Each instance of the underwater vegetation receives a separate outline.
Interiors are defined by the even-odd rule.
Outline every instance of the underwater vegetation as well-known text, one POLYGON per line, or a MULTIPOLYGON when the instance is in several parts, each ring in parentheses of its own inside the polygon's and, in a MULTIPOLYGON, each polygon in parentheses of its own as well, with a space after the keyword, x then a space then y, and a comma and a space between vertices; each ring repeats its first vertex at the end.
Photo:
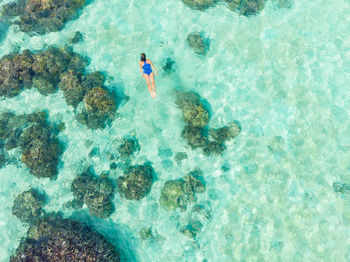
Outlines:
POLYGON ((114 211, 114 207, 112 201, 114 194, 115 188, 112 180, 105 174, 101 174, 100 176, 96 176, 91 169, 88 169, 73 180, 71 187, 75 199, 68 203, 68 207, 78 208, 82 207, 84 202, 87 205, 90 211, 90 214, 94 215, 100 218, 106 218, 110 216, 114 211))
POLYGON ((30 261, 105 261, 116 262, 120 261, 120 257, 119 253, 113 245, 102 235, 83 223, 68 219, 63 219, 60 214, 51 213, 42 217, 31 224, 26 237, 21 242, 15 252, 10 258, 10 262, 30 261))
POLYGON ((196 54, 205 56, 209 49, 209 40, 206 38, 204 36, 202 32, 193 32, 189 34, 188 35, 186 39, 186 40, 188 44, 193 50, 196 54))
POLYGON ((117 181, 117 185, 118 191, 122 197, 131 200, 139 200, 146 196, 150 192, 152 185, 154 177, 154 172, 152 167, 147 163, 146 164, 140 165, 131 166, 126 169, 123 176, 118 177, 117 181))
POLYGON ((36 33, 41 35, 50 32, 60 31, 66 22, 73 19, 77 16, 77 10, 81 8, 86 4, 86 0, 18 0, 15 2, 11 2, 3 6, 1 13, 6 16, 13 16, 11 17, 19 16, 19 19, 13 22, 13 24, 18 24, 21 31, 26 32, 36 33))
POLYGON ((0 96, 11 98, 19 94, 25 88, 35 87, 43 95, 48 95, 57 91, 57 86, 62 92, 67 103, 77 109, 79 103, 83 102, 84 106, 76 115, 79 123, 83 124, 92 129, 97 129, 104 128, 106 123, 114 119, 116 108, 116 99, 114 94, 109 91, 103 86, 105 79, 101 72, 85 73, 84 69, 87 64, 87 59, 73 52, 68 48, 58 48, 51 45, 47 50, 37 53, 33 53, 27 50, 20 54, 9 54, 0 59, 0 96))
POLYGON ((166 181, 161 190, 161 195, 159 201, 160 205, 165 209, 169 211, 174 210, 178 208, 182 211, 186 211, 188 203, 196 201, 196 194, 205 192, 206 188, 205 187, 205 183, 203 173, 200 169, 195 169, 197 170, 192 171, 186 175, 183 179, 172 180, 166 181))
POLYGON ((5 112, 0 115, 0 125, 1 129, 0 134, 0 141, 3 141, 6 150, 10 150, 17 147, 20 147, 22 151, 21 161, 30 169, 30 173, 38 177, 52 177, 56 176, 58 172, 57 167, 59 162, 59 158, 62 152, 62 146, 57 138, 56 130, 51 127, 47 121, 47 114, 44 112, 37 112, 27 115, 23 115, 17 116, 13 113, 9 112, 5 112))
POLYGON ((188 91, 175 91, 176 99, 175 103, 182 111, 184 119, 187 124, 184 128, 181 135, 182 137, 192 149, 199 148, 203 149, 203 154, 207 156, 214 154, 220 155, 226 150, 226 146, 224 143, 236 137, 241 132, 241 128, 238 122, 234 121, 223 127, 215 129, 213 128, 209 130, 209 137, 207 127, 209 123, 209 112, 202 102, 200 96, 196 93, 188 91))

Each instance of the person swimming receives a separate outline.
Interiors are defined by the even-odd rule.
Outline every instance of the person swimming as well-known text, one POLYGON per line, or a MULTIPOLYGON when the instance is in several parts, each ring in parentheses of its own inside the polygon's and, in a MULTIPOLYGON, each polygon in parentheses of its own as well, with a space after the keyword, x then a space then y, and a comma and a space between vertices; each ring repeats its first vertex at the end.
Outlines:
POLYGON ((152 68, 157 76, 157 71, 153 65, 151 61, 152 60, 146 59, 146 55, 145 53, 141 53, 140 58, 140 70, 141 74, 146 81, 147 83, 148 89, 152 97, 155 98, 156 96, 155 83, 154 78, 154 74, 152 70, 152 68))

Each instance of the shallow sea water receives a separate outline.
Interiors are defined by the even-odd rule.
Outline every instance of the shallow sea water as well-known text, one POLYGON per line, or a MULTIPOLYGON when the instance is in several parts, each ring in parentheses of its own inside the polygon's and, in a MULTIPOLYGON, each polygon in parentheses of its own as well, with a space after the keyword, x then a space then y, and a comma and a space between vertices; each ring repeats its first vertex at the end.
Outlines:
MULTIPOLYGON (((40 36, 29 36, 12 25, 0 46, 0 57, 14 50, 40 50, 51 44, 65 45, 78 29, 85 35, 84 41, 74 46, 74 51, 91 58, 89 70, 101 70, 110 75, 105 85, 130 99, 121 103, 117 111, 118 116, 111 125, 102 130, 92 131, 77 123, 72 106, 67 106, 60 91, 49 96, 41 96, 36 89, 26 90, 16 97, 0 100, 0 113, 9 110, 19 114, 42 110, 49 111, 49 120, 54 122, 65 121, 66 129, 57 136, 67 146, 61 158, 59 174, 56 180, 36 179, 22 163, 12 163, 0 169, 0 232, 0 261, 7 261, 28 228, 11 214, 12 203, 17 194, 31 187, 44 191, 48 197, 45 211, 61 211, 67 216, 71 215, 93 225, 124 250, 124 258, 133 261, 350 261, 350 195, 335 194, 332 187, 333 182, 350 183, 350 72, 350 2, 345 0, 327 1, 293 1, 290 8, 278 8, 275 2, 268 1, 263 11, 252 17, 241 16, 229 10, 223 2, 203 12, 190 9, 179 0, 169 1, 123 1, 95 0, 83 9, 78 19, 68 23, 62 31, 40 36), (132 165, 151 161, 157 176, 150 193, 140 201, 123 200, 117 192, 114 199, 116 211, 106 220, 89 217, 87 208, 75 213, 63 208, 63 204, 74 197, 69 188, 72 181, 87 165, 93 165, 97 174, 109 170, 108 152, 115 152, 123 137, 134 133, 142 148, 132 161, 132 165), (235 140, 227 143, 228 149, 222 156, 204 157, 199 150, 191 150, 180 136, 184 123, 180 110, 175 106, 172 89, 196 90, 210 105, 211 115, 210 127, 220 127, 233 120, 239 120, 243 130, 235 140), (165 181, 182 177, 197 166, 203 170, 207 188, 206 193, 198 195, 197 203, 204 205, 211 214, 194 241, 179 232, 178 226, 190 216, 190 212, 166 211, 159 206, 160 190, 165 181), (152 99, 139 72, 138 61, 140 52, 145 52, 160 72, 156 79, 158 99, 152 99), (186 44, 187 33, 202 30, 210 40, 210 49, 205 57, 199 57, 186 44), (150 227, 160 235, 159 239, 142 241, 138 232, 143 227, 150 227), (176 71, 168 76, 161 68, 167 57, 172 57, 176 64, 176 71), (176 152, 187 152, 188 158, 179 165, 173 159, 176 152), (89 153, 93 147, 99 147, 101 153, 89 159, 89 153)), ((123 174, 121 169, 117 169, 109 174, 114 179, 123 174)), ((12 149, 11 156, 18 157, 20 152, 12 149)))

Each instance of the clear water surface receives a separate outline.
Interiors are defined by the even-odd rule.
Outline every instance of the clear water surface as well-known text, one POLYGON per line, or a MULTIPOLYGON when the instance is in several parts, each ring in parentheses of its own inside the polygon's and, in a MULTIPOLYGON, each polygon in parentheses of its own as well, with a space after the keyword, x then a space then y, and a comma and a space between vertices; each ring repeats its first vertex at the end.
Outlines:
MULTIPOLYGON (((189 9, 180 0, 166 1, 155 0, 143 1, 133 0, 127 1, 95 0, 84 9, 78 19, 68 23, 62 31, 40 36, 30 36, 11 26, 0 46, 0 57, 14 50, 40 50, 51 44, 64 45, 79 29, 85 36, 85 40, 74 46, 74 50, 91 58, 89 70, 100 70, 109 73, 108 84, 131 98, 118 109, 118 117, 111 126, 103 130, 92 131, 77 123, 72 106, 67 106, 60 91, 50 96, 42 96, 34 89, 24 91, 17 97, 0 100, 0 113, 9 110, 21 114, 39 110, 48 110, 50 121, 64 121, 67 127, 58 137, 66 145, 57 180, 36 179, 23 164, 14 162, 0 169, 0 232, 0 261, 6 261, 28 229, 11 212, 12 203, 17 194, 31 187, 45 191, 48 198, 45 208, 48 212, 61 210, 68 217, 73 212, 62 207, 64 203, 73 198, 69 183, 88 165, 93 164, 97 174, 109 169, 108 152, 114 152, 124 135, 135 134, 142 148, 131 163, 138 164, 150 160, 157 174, 157 180, 153 185, 150 194, 140 201, 122 200, 117 192, 114 199, 116 211, 106 220, 89 217, 87 208, 78 214, 72 214, 94 225, 123 248, 129 261, 350 261, 350 195, 335 194, 331 183, 338 181, 350 184, 350 36, 350 5, 348 0, 325 1, 321 0, 307 1, 294 0, 290 8, 279 8, 269 0, 260 15, 247 18, 229 10, 224 2, 204 12, 189 9), (212 115, 210 127, 219 127, 235 119, 241 121, 242 133, 228 145, 228 150, 221 156, 204 157, 199 150, 191 150, 180 136, 184 124, 180 110, 175 106, 173 88, 184 88, 196 91, 210 103, 212 115), (202 167, 208 190, 198 196, 198 203, 205 205, 211 214, 195 241, 180 233, 177 226, 191 214, 178 211, 169 212, 162 209, 158 202, 161 188, 165 181, 182 177, 196 167, 202 167), (160 73, 156 80, 159 98, 152 100, 144 82, 139 73, 138 62, 140 52, 146 52, 160 73), (186 44, 186 35, 194 31, 203 31, 210 39, 210 49, 205 57, 198 57, 186 44), (161 236, 157 241, 141 241, 138 231, 143 227, 150 227, 161 236), (172 57, 176 62, 176 72, 167 76, 161 69, 167 57, 172 57), (186 152, 189 158, 178 165, 173 158, 177 152, 186 152), (88 154, 93 147, 100 147, 100 154, 89 159, 88 154), (172 155, 158 153, 170 148, 172 155), (120 236, 111 234, 117 230, 120 236)), ((121 175, 122 171, 118 169, 110 174, 114 179, 121 175)), ((12 150, 11 157, 19 157, 19 151, 12 150)))

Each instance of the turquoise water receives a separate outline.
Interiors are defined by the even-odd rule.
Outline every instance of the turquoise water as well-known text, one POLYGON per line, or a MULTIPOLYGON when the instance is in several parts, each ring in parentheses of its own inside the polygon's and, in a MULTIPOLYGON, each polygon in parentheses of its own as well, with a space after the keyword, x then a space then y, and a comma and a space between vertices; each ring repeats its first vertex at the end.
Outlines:
MULTIPOLYGON (((66 129, 57 137, 66 144, 57 180, 39 179, 31 175, 25 165, 15 160, 0 170, 0 231, 0 261, 7 261, 28 228, 11 214, 13 200, 17 194, 31 187, 44 191, 48 197, 45 211, 63 211, 66 217, 74 212, 63 208, 63 204, 74 198, 69 186, 76 175, 81 173, 86 165, 93 165, 97 174, 109 170, 108 154, 116 151, 123 137, 134 133, 142 148, 131 162, 137 165, 150 160, 158 176, 150 193, 140 201, 122 200, 117 192, 114 199, 116 211, 106 220, 89 217, 87 206, 76 216, 94 225, 113 240, 112 229, 117 229, 120 235, 116 243, 124 249, 129 261, 350 261, 350 195, 334 193, 332 186, 333 182, 350 183, 350 123, 348 117, 350 106, 350 37, 350 5, 348 1, 293 1, 290 8, 278 8, 275 2, 268 1, 261 13, 252 17, 241 16, 229 10, 223 2, 203 12, 190 9, 179 0, 169 1, 119 1, 95 0, 83 9, 79 19, 68 23, 62 31, 40 36, 29 36, 12 25, 0 46, 0 57, 14 50, 40 50, 52 44, 65 45, 78 29, 85 35, 84 41, 74 46, 74 51, 87 56, 92 60, 87 69, 106 71, 110 77, 105 85, 130 97, 129 101, 122 103, 117 111, 118 116, 110 126, 102 130, 92 131, 77 123, 72 106, 67 106, 61 91, 49 96, 42 96, 34 89, 26 90, 16 97, 0 100, 0 113, 9 110, 19 114, 48 109, 50 122, 65 121, 66 129), (180 135, 185 124, 180 110, 176 107, 172 91, 175 87, 194 90, 210 103, 212 116, 209 127, 220 127, 235 119, 241 122, 242 132, 237 138, 227 144, 228 150, 221 156, 203 157, 200 149, 191 150, 180 135), (187 222, 191 214, 191 208, 187 212, 175 211, 169 212, 161 208, 158 202, 162 185, 168 180, 180 178, 196 167, 203 169, 207 188, 206 192, 198 195, 197 203, 203 204, 212 215, 203 220, 203 228, 194 240, 180 233, 177 225, 187 222), (138 61, 140 52, 146 52, 160 73, 156 79, 158 99, 152 99, 139 72, 138 61), (205 57, 198 57, 186 43, 186 36, 193 31, 203 31, 210 40, 210 49, 205 57), (149 227, 160 235, 156 240, 141 240, 138 231, 144 227, 149 227), (176 72, 167 76, 161 69, 167 57, 172 57, 176 64, 176 72), (187 152, 188 158, 179 165, 172 159, 177 152, 187 152), (100 147, 100 154, 91 158, 87 156, 93 147, 100 147), (172 155, 159 153, 170 148, 172 155)), ((111 170, 110 177, 114 179, 122 175, 122 169, 111 170)), ((11 158, 20 159, 20 152, 15 149, 9 152, 11 158)))

